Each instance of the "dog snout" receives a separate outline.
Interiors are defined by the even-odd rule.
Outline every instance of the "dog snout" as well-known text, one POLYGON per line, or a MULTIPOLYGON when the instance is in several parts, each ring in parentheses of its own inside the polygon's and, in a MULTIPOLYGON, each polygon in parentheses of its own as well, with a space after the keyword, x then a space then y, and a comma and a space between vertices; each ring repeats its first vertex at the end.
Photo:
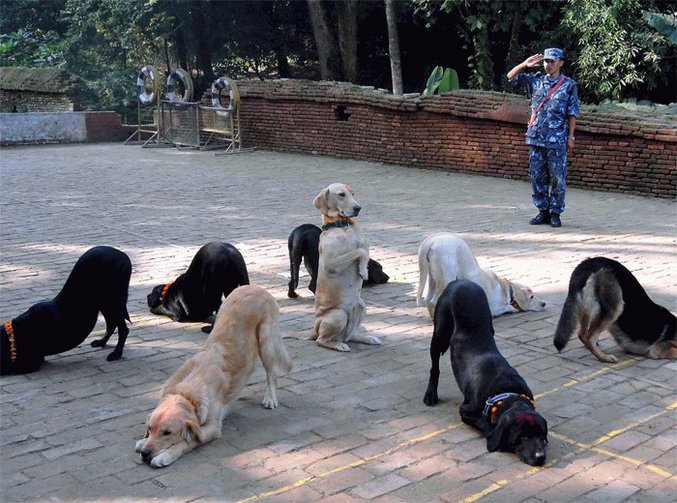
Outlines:
POLYGON ((361 209, 361 207, 360 205, 357 205, 353 206, 353 216, 358 216, 359 213, 361 209))
POLYGON ((540 450, 536 452, 535 451, 533 460, 529 464, 533 466, 541 466, 545 463, 546 459, 546 455, 545 451, 540 450))
POLYGON ((145 447, 138 450, 143 460, 148 461, 150 461, 152 457, 152 450, 145 447))

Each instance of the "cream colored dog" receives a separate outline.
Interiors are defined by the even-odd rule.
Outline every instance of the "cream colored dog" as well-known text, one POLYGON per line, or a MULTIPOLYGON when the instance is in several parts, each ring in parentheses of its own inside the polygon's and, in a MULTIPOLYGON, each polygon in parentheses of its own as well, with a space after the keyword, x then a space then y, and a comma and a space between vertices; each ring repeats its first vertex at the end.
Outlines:
POLYGON ((425 289, 425 303, 432 319, 437 300, 450 282, 460 278, 476 282, 484 291, 487 297, 491 312, 494 317, 507 313, 513 313, 521 311, 544 311, 545 303, 534 296, 532 290, 503 278, 498 277, 496 273, 490 270, 483 270, 479 265, 474 255, 465 241, 458 236, 448 233, 439 233, 425 238, 419 247, 418 256, 420 277, 416 304, 422 305, 425 289))
POLYGON ((154 467, 165 467, 195 447, 221 437, 221 421, 226 414, 229 403, 235 399, 244 387, 255 368, 257 353, 262 361, 267 374, 267 388, 263 403, 265 408, 275 408, 278 404, 276 393, 276 369, 289 372, 292 366, 291 361, 278 331, 278 306, 274 298, 265 290, 256 286, 247 285, 235 289, 220 307, 212 330, 204 348, 184 363, 162 388, 160 403, 148 417, 146 435, 136 443, 136 451, 154 467))
POLYGON ((317 284, 315 295, 315 313, 316 319, 312 337, 319 345, 340 351, 350 351, 347 341, 352 341, 375 345, 381 344, 378 337, 356 334, 366 310, 366 306, 360 295, 362 283, 368 276, 367 266, 369 258, 368 246, 353 218, 360 212, 361 207, 354 198, 354 192, 349 186, 341 183, 333 183, 319 193, 314 200, 314 205, 323 216, 323 231, 320 236, 317 284))

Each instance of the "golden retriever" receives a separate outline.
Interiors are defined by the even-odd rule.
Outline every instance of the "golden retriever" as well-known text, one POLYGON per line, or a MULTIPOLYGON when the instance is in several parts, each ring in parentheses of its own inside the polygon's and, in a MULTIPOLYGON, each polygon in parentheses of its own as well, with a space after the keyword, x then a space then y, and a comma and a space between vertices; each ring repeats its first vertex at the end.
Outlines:
POLYGON ((354 192, 349 186, 341 183, 333 183, 319 193, 313 203, 323 216, 323 231, 320 236, 318 273, 315 297, 315 322, 312 339, 316 340, 318 345, 344 352, 351 350, 346 342, 351 341, 374 345, 382 344, 377 337, 357 333, 367 307, 360 296, 363 280, 368 279, 368 268, 369 254, 368 245, 353 218, 359 214, 361 207, 354 198, 354 192))
POLYGON ((423 304, 425 290, 425 304, 432 319, 434 315, 434 310, 438 299, 448 284, 457 279, 464 279, 476 282, 484 291, 488 299, 491 313, 493 317, 508 313, 524 311, 544 311, 545 303, 536 297, 531 289, 499 277, 494 271, 482 269, 468 245, 461 237, 448 233, 440 233, 425 237, 418 250, 419 272, 419 285, 417 295, 417 305, 423 304))
POLYGON ((136 443, 136 451, 155 468, 169 465, 185 453, 200 445, 221 437, 221 421, 226 414, 228 406, 238 395, 255 369, 257 353, 263 363, 267 376, 267 389, 262 403, 265 408, 275 408, 278 404, 276 392, 277 377, 275 371, 289 372, 293 366, 279 333, 278 322, 279 308, 274 298, 265 290, 256 286, 247 285, 236 288, 227 298, 218 311, 213 329, 203 349, 185 362, 165 384, 162 390, 160 403, 148 417, 146 435, 136 443))

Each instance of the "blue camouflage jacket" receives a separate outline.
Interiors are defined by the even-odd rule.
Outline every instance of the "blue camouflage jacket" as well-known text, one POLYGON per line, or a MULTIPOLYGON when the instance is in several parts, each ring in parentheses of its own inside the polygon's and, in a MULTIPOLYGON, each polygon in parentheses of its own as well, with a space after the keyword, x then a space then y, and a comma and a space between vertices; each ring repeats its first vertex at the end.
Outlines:
MULTIPOLYGON (((526 137, 526 144, 535 146, 559 148, 566 147, 568 133, 567 116, 579 116, 579 106, 577 84, 573 79, 565 76, 563 83, 541 108, 532 126, 527 128, 526 137)), ((559 77, 553 79, 542 73, 530 73, 520 72, 511 81, 513 86, 523 88, 531 98, 531 108, 532 114, 557 82, 559 77)))

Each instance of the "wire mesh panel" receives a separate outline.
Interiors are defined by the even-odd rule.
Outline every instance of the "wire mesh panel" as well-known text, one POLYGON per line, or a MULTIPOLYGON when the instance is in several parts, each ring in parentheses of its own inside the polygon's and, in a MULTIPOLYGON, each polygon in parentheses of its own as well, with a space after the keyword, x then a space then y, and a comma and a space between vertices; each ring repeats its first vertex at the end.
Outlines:
POLYGON ((200 147, 199 114, 199 102, 163 101, 162 102, 162 123, 163 128, 162 135, 163 140, 178 146, 200 147))
POLYGON ((200 106, 200 113, 199 115, 200 125, 201 150, 205 150, 218 148, 235 149, 240 150, 241 144, 239 125, 239 118, 236 111, 216 107, 200 106))
POLYGON ((127 139, 124 143, 133 142, 140 142, 144 145, 153 140, 157 140, 158 133, 160 128, 158 121, 159 117, 159 109, 153 104, 147 105, 137 102, 137 128, 127 139))

